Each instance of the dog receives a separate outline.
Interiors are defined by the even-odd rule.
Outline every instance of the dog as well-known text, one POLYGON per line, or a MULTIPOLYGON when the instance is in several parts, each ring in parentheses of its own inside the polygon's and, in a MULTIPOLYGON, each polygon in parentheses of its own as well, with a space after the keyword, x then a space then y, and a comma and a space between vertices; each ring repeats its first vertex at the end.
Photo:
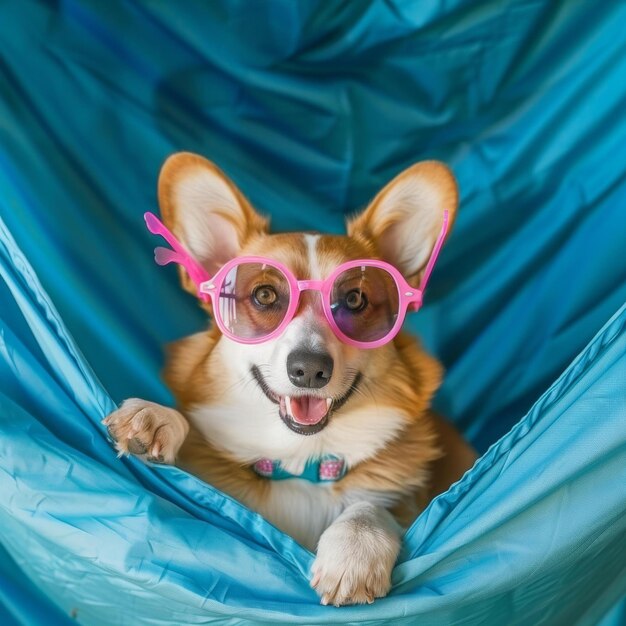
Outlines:
POLYGON ((134 454, 148 461, 176 464, 245 504, 310 550, 316 550, 311 582, 324 604, 341 605, 372 602, 388 593, 403 531, 434 496, 446 490, 474 463, 475 453, 452 426, 429 408, 442 377, 442 367, 413 337, 398 331, 403 315, 399 299, 408 310, 418 307, 433 253, 454 220, 458 202, 457 184, 450 170, 438 161, 415 163, 387 184, 362 213, 348 221, 346 236, 305 233, 268 234, 268 220, 255 211, 233 182, 213 163, 192 153, 178 153, 165 160, 158 182, 159 207, 174 250, 162 262, 189 257, 187 268, 179 268, 182 285, 216 321, 208 329, 176 342, 170 348, 164 379, 176 397, 178 409, 131 397, 104 420, 120 454, 134 454))

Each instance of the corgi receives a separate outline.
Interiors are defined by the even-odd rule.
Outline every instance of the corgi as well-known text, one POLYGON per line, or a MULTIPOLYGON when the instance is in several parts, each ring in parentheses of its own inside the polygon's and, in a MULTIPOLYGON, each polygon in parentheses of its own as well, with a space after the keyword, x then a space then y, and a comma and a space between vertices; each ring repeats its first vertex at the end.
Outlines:
POLYGON ((188 254, 203 282, 193 281, 193 271, 180 268, 182 287, 194 295, 214 321, 208 329, 172 344, 163 377, 177 400, 177 409, 131 397, 104 420, 120 454, 134 454, 147 461, 175 464, 242 502, 316 554, 310 582, 324 604, 341 605, 372 602, 388 593, 403 531, 434 496, 446 490, 473 464, 476 454, 453 427, 429 408, 442 377, 442 366, 400 327, 404 309, 416 308, 433 253, 454 220, 458 202, 457 182, 444 164, 430 160, 413 165, 389 182, 362 213, 348 221, 346 236, 305 233, 270 234, 268 220, 257 213, 232 181, 214 163, 189 152, 168 157, 159 175, 158 198, 164 224, 180 254, 188 254))

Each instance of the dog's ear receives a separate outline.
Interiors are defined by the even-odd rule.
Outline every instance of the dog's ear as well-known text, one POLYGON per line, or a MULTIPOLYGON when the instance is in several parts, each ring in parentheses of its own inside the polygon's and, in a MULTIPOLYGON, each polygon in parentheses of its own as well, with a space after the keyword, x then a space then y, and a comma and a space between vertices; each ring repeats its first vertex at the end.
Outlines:
POLYGON ((442 228, 444 210, 448 211, 448 232, 454 220, 458 203, 458 192, 455 178, 448 167, 438 161, 423 161, 415 164, 401 173, 383 188, 364 212, 348 222, 348 235, 364 238, 375 246, 382 259, 397 267, 412 285, 417 286, 442 228))
MULTIPOLYGON (((165 162, 160 173, 158 185, 159 204, 164 223, 193 257, 212 275, 226 262, 236 256, 247 239, 254 234, 267 232, 268 222, 256 213, 250 204, 230 179, 213 163, 196 154, 182 152, 170 156, 165 162)), ((184 270, 180 268, 181 280, 185 289, 196 295, 197 289, 184 270)))

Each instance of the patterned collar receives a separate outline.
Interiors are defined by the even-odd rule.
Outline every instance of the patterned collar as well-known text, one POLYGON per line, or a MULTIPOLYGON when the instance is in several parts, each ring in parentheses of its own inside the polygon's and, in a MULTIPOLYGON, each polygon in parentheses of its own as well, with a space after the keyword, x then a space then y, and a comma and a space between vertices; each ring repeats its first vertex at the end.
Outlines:
POLYGON ((294 478, 300 478, 315 483, 339 481, 345 475, 346 471, 344 459, 333 455, 324 455, 316 459, 310 459, 306 464, 302 473, 298 475, 292 474, 281 467, 280 462, 265 458, 258 460, 252 467, 255 472, 260 476, 274 480, 282 480, 294 478))

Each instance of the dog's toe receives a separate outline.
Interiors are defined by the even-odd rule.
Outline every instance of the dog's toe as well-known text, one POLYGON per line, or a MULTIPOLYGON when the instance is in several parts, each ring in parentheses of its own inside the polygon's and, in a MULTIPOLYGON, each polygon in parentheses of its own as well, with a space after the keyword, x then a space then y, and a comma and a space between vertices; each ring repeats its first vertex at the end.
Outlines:
POLYGON ((128 440, 127 446, 128 450, 131 454, 140 455, 147 453, 147 445, 136 437, 132 437, 132 438, 128 440))

